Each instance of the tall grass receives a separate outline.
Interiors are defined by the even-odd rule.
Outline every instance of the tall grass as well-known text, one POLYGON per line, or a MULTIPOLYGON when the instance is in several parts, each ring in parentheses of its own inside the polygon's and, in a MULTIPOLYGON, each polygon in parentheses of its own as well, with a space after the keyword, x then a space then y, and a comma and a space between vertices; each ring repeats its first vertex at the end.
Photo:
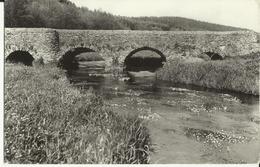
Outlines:
POLYGON ((171 60, 168 60, 162 69, 157 72, 157 78, 163 80, 172 81, 170 82, 176 83, 191 84, 210 88, 223 89, 240 92, 257 95, 259 95, 259 73, 260 53, 253 53, 255 54, 244 56, 239 57, 241 58, 233 58, 225 60, 212 61, 194 60, 190 58, 177 57, 171 60))
POLYGON ((5 162, 12 163, 71 163, 75 164, 96 163, 103 163, 107 164, 112 163, 128 164, 135 163, 149 163, 149 145, 150 141, 149 134, 144 122, 136 115, 126 116, 120 116, 115 113, 107 106, 103 102, 102 98, 90 91, 83 93, 69 84, 62 71, 52 67, 39 67, 39 68, 19 66, 6 66, 5 71, 5 91, 4 95, 5 99, 4 124, 4 156, 5 162))

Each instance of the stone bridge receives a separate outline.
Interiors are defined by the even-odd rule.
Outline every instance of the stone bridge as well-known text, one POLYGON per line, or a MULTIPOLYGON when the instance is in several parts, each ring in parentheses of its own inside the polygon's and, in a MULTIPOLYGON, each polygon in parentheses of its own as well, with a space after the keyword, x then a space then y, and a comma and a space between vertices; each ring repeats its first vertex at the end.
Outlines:
POLYGON ((191 32, 187 31, 179 32, 171 31, 139 31, 117 30, 63 30, 34 28, 5 28, 5 58, 7 58, 17 51, 21 51, 29 53, 33 58, 33 60, 42 59, 45 63, 52 62, 58 62, 67 53, 72 53, 77 48, 85 48, 88 50, 96 52, 106 60, 107 65, 111 64, 114 57, 118 58, 120 64, 122 64, 127 56, 139 49, 139 50, 146 49, 160 52, 164 54, 167 60, 177 55, 184 56, 190 56, 197 57, 203 53, 215 53, 223 58, 243 55, 260 50, 260 44, 256 33, 251 31, 218 32, 214 32, 206 31, 204 32, 196 31, 191 32))

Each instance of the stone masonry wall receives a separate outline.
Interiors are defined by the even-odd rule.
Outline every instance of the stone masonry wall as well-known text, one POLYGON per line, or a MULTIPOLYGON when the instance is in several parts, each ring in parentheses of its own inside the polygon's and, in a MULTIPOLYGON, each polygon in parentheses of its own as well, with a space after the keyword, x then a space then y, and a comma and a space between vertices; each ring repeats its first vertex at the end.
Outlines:
POLYGON ((34 58, 36 60, 40 58, 41 56, 44 60, 44 62, 48 62, 56 60, 56 56, 59 51, 59 37, 58 33, 54 30, 50 29, 38 29, 16 28, 6 28, 5 31, 5 59, 11 53, 18 50, 22 51, 26 51, 30 53, 34 58))
POLYGON ((224 57, 229 56, 238 56, 260 50, 259 44, 257 44, 257 35, 253 32, 198 32, 194 32, 152 31, 126 31, 122 30, 118 31, 99 31, 87 30, 83 31, 67 30, 58 30, 60 37, 61 55, 72 48, 79 47, 86 47, 94 50, 98 52, 109 62, 111 62, 113 56, 119 57, 119 61, 122 63, 127 55, 132 51, 141 47, 148 46, 160 50, 168 59, 174 56, 179 55, 193 56, 196 57, 202 53, 210 51, 217 53, 224 57))
POLYGON ((196 57, 204 52, 214 52, 219 54, 223 57, 229 57, 243 55, 253 52, 260 51, 260 45, 258 42, 258 38, 256 33, 249 31, 225 32, 201 32, 197 31, 192 32, 156 31, 150 31, 106 30, 65 30, 43 29, 5 28, 5 55, 6 57, 12 52, 16 50, 22 50, 27 51, 33 55, 35 59, 43 56, 45 63, 54 60, 58 60, 68 51, 74 48, 80 47, 84 47, 92 49, 98 52, 106 61, 108 65, 112 62, 112 57, 118 57, 121 64, 127 55, 134 50, 145 46, 154 48, 162 52, 166 57, 168 59, 177 55, 190 56, 196 57))

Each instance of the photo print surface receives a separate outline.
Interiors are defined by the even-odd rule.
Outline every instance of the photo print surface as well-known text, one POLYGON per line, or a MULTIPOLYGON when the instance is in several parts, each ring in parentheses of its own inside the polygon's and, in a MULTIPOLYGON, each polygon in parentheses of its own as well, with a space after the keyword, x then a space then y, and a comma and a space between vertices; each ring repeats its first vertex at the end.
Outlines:
POLYGON ((4 163, 9 164, 258 164, 260 159, 259 75, 260 52, 260 5, 259 0, 125 0, 5 0, 4 5, 4 108, 3 117, 4 163))

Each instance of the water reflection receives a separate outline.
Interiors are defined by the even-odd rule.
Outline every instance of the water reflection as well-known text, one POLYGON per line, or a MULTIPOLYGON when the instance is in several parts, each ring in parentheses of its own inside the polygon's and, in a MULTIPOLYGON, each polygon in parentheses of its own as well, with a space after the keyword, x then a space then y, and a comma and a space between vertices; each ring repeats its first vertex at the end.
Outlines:
MULTIPOLYGON (((103 95, 107 104, 111 106, 115 112, 122 114, 134 112, 138 112, 141 118, 148 121, 148 125, 152 139, 153 147, 154 151, 151 156, 151 163, 256 163, 259 158, 260 148, 260 132, 259 97, 226 91, 208 89, 190 85, 171 84, 167 82, 157 81, 153 74, 148 72, 133 72, 128 75, 131 79, 127 81, 120 80, 116 80, 110 75, 85 75, 72 83, 86 89, 92 87, 103 95)), ((74 79, 78 77, 75 72, 70 77, 74 79)))

